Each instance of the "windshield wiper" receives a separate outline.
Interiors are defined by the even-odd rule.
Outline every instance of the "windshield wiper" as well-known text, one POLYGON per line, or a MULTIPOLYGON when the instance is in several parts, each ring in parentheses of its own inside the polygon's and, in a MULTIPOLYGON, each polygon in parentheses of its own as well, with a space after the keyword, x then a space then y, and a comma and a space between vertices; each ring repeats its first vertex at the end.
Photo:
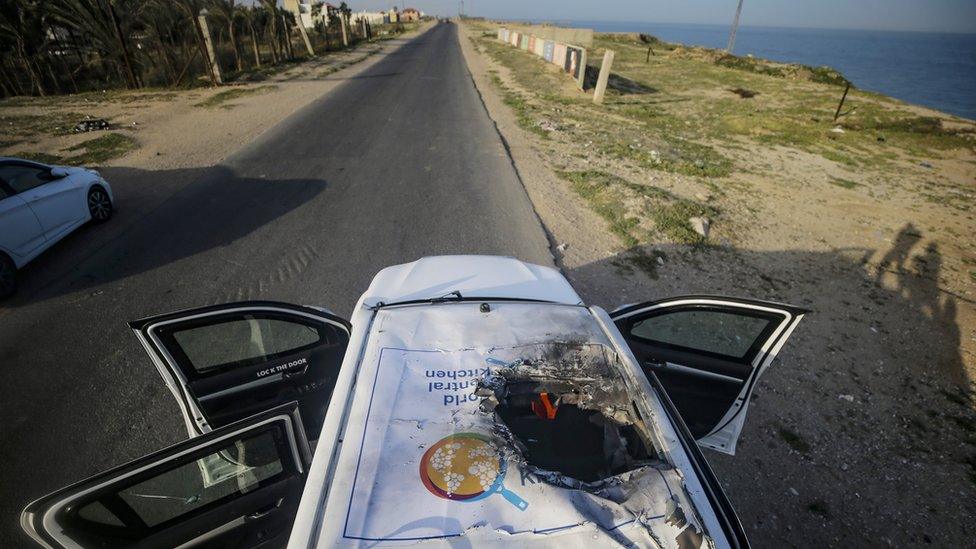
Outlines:
POLYGON ((459 291, 455 290, 439 297, 432 298, 428 300, 431 303, 438 303, 450 301, 460 301, 464 299, 459 291))

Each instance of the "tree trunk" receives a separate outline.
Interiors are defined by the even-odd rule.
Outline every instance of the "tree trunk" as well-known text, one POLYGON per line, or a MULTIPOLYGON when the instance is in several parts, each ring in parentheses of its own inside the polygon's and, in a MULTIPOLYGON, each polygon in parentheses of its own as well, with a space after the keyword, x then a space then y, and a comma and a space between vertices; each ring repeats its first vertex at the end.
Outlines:
POLYGON ((166 79, 172 82, 175 81, 176 76, 174 67, 168 51, 162 37, 162 33, 157 24, 155 24, 155 32, 159 48, 160 54, 163 59, 166 72, 166 79))
POLYGON ((243 69, 242 63, 235 34, 234 25, 233 21, 229 21, 228 26, 229 40, 234 53, 236 70, 240 73, 243 69))
POLYGON ((257 68, 261 68, 261 60, 259 50, 258 43, 255 31, 252 21, 248 20, 248 25, 250 33, 254 56, 255 58, 255 64, 257 68))
POLYGON ((4 83, 4 88, 9 90, 9 96, 24 95, 17 79, 12 75, 16 74, 16 68, 14 67, 4 59, 3 65, 0 69, 0 74, 5 82, 4 83))
POLYGON ((18 54, 27 72, 30 79, 32 88, 37 90, 38 95, 42 96, 46 96, 46 92, 42 80, 35 70, 30 61, 23 46, 22 42, 18 39, 18 54))
POLYGON ((52 68, 53 63, 45 62, 44 65, 47 70, 49 78, 54 86, 55 93, 60 95, 64 92, 57 77, 54 72, 53 67, 52 68))
POLYGON ((267 29, 269 33, 267 38, 271 50, 272 62, 274 64, 278 64, 280 60, 277 50, 277 34, 276 15, 272 12, 270 16, 270 28, 267 29))
POLYGON ((122 33, 119 22, 115 12, 112 0, 108 0, 107 4, 110 18, 118 41, 125 70, 125 75, 129 83, 130 88, 134 89, 139 87, 137 78, 133 69, 127 44, 122 33))
POLYGON ((295 58, 294 52, 292 47, 291 38, 291 30, 285 17, 283 13, 281 16, 283 31, 281 34, 284 41, 283 47, 284 47, 289 60, 291 60, 295 58))

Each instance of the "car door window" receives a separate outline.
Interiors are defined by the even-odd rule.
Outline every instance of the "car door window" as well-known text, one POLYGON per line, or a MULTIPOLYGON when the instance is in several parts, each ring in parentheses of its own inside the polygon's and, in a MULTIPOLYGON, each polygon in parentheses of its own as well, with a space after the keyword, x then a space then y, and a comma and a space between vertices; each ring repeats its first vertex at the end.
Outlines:
POLYGON ((275 318, 247 315, 213 324, 173 331, 172 337, 179 346, 188 364, 197 372, 203 374, 217 370, 245 366, 274 359, 289 353, 309 349, 330 336, 331 330, 320 330, 313 325, 275 318))
POLYGON ((178 399, 192 437, 286 401, 298 400, 307 432, 314 438, 318 435, 336 382, 349 339, 349 323, 321 310, 274 302, 247 302, 222 305, 170 314, 129 323, 148 351, 154 356, 160 372, 178 399))
POLYGON ((711 309, 691 309, 647 318, 634 323, 630 331, 630 335, 677 349, 697 350, 732 359, 741 360, 747 357, 754 344, 759 341, 759 337, 769 326, 772 320, 767 316, 750 316, 711 309))
POLYGON ((270 539, 282 544, 294 518, 311 455, 299 424, 297 404, 293 402, 172 447, 54 493, 31 504, 25 509, 22 524, 31 536, 54 547, 83 546, 113 547, 118 546, 171 547, 205 538, 215 546, 255 546, 270 539), (217 478, 208 472, 220 461, 228 473, 217 478))
POLYGON ((631 306, 614 312, 612 318, 647 376, 657 378, 693 436, 708 447, 732 454, 744 420, 750 394, 758 377, 776 356, 779 348, 805 313, 803 309, 775 303, 709 296, 689 296, 668 299, 631 306))
POLYGON ((173 465, 170 469, 158 472, 153 476, 106 494, 107 499, 121 499, 149 529, 169 521, 240 496, 275 481, 286 470, 278 452, 272 431, 265 431, 246 437, 237 437, 220 447, 209 449, 207 454, 193 461, 173 465), (211 468, 214 461, 221 461, 227 464, 232 471, 215 481, 206 479, 201 473, 201 467, 211 468))
POLYGON ((48 170, 41 168, 31 166, 14 164, 15 165, 8 165, 0 166, 0 179, 4 180, 14 193, 21 193, 35 188, 49 181, 48 170))

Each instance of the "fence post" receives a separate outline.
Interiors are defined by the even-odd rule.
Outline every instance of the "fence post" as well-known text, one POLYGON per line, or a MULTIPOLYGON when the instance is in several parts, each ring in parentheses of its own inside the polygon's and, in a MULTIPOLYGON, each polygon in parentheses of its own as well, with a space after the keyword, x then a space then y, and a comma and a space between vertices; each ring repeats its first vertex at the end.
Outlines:
POLYGON ((841 99, 837 107, 833 120, 835 123, 841 114, 841 110, 843 106, 851 86, 852 85, 848 82, 846 86, 841 99))
POLYGON ((314 57, 315 53, 303 21, 301 11, 298 0, 285 0, 285 9, 293 14, 295 18, 299 33, 306 47, 308 53, 310 57, 314 57))
POLYGON ((343 46, 347 48, 349 44, 346 27, 347 21, 345 14, 340 14, 340 23, 342 34, 343 46))
POLYGON ((584 48, 580 48, 581 53, 579 61, 579 75, 577 79, 577 84, 579 89, 585 91, 586 74, 587 62, 587 50, 584 48))
POLYGON ((300 17, 298 19, 298 28, 302 38, 304 42, 309 56, 314 58, 315 53, 303 21, 302 21, 300 17))
POLYGON ((212 77, 215 84, 222 84, 222 78, 218 61, 213 44, 207 21, 207 10, 200 10, 198 20, 205 44, 208 57, 208 63, 212 72, 212 77))
POLYGON ((613 50, 606 50, 601 66, 598 79, 594 93, 593 102, 599 104, 603 102, 603 101, 610 73, 615 54, 613 50))

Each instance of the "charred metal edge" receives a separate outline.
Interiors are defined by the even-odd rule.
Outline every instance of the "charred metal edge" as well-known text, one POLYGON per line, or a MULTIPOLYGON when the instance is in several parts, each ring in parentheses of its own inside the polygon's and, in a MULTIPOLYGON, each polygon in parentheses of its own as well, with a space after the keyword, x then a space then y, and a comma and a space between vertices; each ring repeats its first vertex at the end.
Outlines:
POLYGON ((660 381, 653 372, 649 372, 647 378, 653 386, 678 435, 678 439, 689 458, 689 461, 700 481, 706 496, 722 528, 729 545, 738 548, 747 548, 751 547, 740 520, 735 512, 731 503, 703 455, 700 448, 684 422, 660 381))

